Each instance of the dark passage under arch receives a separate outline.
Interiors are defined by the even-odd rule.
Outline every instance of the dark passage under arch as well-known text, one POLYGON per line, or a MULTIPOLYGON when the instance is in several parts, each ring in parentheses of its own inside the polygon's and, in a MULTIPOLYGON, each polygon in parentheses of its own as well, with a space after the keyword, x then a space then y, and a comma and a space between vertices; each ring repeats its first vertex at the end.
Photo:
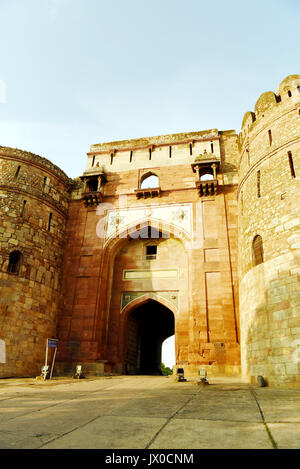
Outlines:
POLYGON ((161 354, 163 341, 174 334, 175 326, 174 316, 171 310, 154 300, 150 300, 135 308, 129 315, 127 320, 126 339, 125 373, 129 374, 139 374, 152 375, 161 373, 161 354))

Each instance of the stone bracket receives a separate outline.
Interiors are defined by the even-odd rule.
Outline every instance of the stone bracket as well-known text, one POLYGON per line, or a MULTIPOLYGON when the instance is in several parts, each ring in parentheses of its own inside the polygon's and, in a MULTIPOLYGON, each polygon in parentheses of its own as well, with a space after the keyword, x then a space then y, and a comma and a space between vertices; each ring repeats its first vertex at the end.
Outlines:
POLYGON ((142 198, 146 199, 147 198, 160 197, 161 193, 161 190, 159 186, 158 188, 154 188, 136 189, 135 191, 137 198, 138 199, 142 198))

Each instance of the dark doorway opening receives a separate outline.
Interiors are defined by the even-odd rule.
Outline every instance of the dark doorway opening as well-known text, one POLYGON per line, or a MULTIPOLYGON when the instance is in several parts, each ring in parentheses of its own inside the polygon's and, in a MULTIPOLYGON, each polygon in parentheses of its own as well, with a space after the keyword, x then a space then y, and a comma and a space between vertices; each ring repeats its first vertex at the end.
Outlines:
POLYGON ((133 374, 156 375, 161 374, 161 359, 162 345, 163 341, 175 333, 175 325, 174 316, 171 310, 158 302, 153 300, 149 300, 132 311, 127 320, 125 371, 128 374, 133 374))

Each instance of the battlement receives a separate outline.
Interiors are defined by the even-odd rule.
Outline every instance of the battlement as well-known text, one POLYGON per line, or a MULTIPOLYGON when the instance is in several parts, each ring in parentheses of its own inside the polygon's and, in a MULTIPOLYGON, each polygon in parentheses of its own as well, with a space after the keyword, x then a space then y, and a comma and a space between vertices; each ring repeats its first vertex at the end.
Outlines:
POLYGON ((45 158, 29 152, 14 148, 0 146, 0 184, 1 190, 10 192, 16 200, 22 195, 27 204, 27 197, 32 197, 36 200, 49 205, 52 209, 56 209, 63 217, 67 216, 70 191, 73 186, 73 181, 58 167, 45 158))
POLYGON ((268 91, 261 94, 256 103, 254 108, 254 112, 249 111, 245 113, 242 123, 242 128, 239 137, 239 145, 241 149, 244 144, 247 144, 247 140, 252 130, 256 129, 259 124, 263 126, 266 121, 274 115, 278 113, 284 112, 287 107, 294 106, 300 106, 300 75, 289 75, 282 81, 276 90, 276 92, 268 91))
POLYGON ((158 167, 185 164, 190 164, 192 159, 203 154, 212 154, 214 158, 221 159, 221 140, 236 138, 236 132, 233 130, 220 131, 216 128, 202 131, 164 135, 160 136, 126 140, 97 144, 90 147, 85 173, 92 170, 100 167, 106 172, 115 172, 158 167))
POLYGON ((102 143, 91 145, 89 155, 91 154, 104 153, 112 151, 123 151, 143 149, 150 146, 173 145, 193 142, 199 140, 207 139, 209 140, 219 138, 219 133, 218 129, 211 129, 209 130, 164 135, 158 136, 141 138, 102 143))
POLYGON ((71 184, 72 180, 57 166, 47 159, 45 158, 30 152, 15 148, 0 146, 0 157, 3 157, 16 160, 22 160, 28 163, 34 164, 39 166, 43 169, 47 169, 53 173, 63 181, 67 184, 71 184))

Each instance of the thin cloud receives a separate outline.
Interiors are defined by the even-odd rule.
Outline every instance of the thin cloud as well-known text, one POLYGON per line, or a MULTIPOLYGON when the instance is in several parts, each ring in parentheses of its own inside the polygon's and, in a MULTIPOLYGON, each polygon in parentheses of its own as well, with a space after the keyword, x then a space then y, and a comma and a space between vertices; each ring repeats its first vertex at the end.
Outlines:
POLYGON ((5 104, 6 102, 6 82, 4 80, 0 80, 0 104, 5 104))
POLYGON ((55 20, 59 15, 61 11, 69 2, 69 0, 48 0, 48 7, 49 15, 52 20, 55 20))

